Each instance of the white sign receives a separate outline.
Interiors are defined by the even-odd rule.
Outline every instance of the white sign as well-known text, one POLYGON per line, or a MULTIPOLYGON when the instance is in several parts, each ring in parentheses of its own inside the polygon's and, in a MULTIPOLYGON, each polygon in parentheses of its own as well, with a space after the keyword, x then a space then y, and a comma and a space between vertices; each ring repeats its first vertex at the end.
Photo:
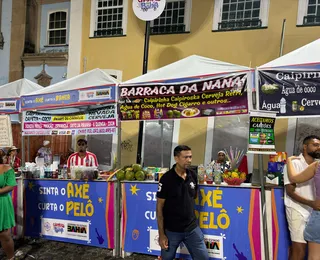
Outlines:
POLYGON ((88 222, 70 221, 71 220, 58 219, 42 218, 41 221, 42 222, 41 227, 41 235, 46 236, 50 236, 62 238, 72 239, 84 241, 89 241, 89 226, 88 222))
MULTIPOLYGON (((223 237, 221 236, 210 235, 204 234, 204 241, 210 258, 219 259, 226 259, 224 258, 223 249, 223 237)), ((150 232, 149 243, 149 249, 152 250, 157 251, 161 251, 161 250, 158 239, 159 239, 158 232, 158 230, 154 229, 150 229, 149 232, 150 232)), ((177 250, 177 253, 181 254, 188 255, 189 253, 186 247, 183 243, 181 243, 177 250)))
POLYGON ((12 132, 10 116, 8 115, 0 115, 0 147, 11 147, 13 144, 12 132))
POLYGON ((79 100, 82 101, 90 100, 105 99, 111 99, 111 88, 107 88, 103 89, 99 89, 89 90, 79 91, 79 100))
POLYGON ((0 110, 11 110, 15 111, 16 109, 16 101, 12 101, 6 100, 8 101, 0 101, 0 110))
POLYGON ((136 16, 140 19, 146 21, 151 21, 157 18, 161 15, 165 8, 166 0, 133 0, 132 2, 133 10, 136 16))

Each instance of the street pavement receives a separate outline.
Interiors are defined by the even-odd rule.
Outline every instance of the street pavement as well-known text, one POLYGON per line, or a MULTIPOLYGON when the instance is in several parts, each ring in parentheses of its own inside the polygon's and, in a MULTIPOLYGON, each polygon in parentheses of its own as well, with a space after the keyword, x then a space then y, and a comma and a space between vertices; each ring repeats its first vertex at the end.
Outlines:
MULTIPOLYGON (((117 258, 112 256, 112 250, 105 249, 94 247, 85 246, 67 243, 58 242, 41 239, 35 240, 25 240, 15 241, 16 256, 15 260, 103 260, 108 259, 119 260, 123 258, 117 258)), ((134 254, 129 257, 126 257, 125 260, 154 260, 158 257, 145 255, 134 254)), ((7 260, 1 248, 0 251, 0 260, 7 260)))

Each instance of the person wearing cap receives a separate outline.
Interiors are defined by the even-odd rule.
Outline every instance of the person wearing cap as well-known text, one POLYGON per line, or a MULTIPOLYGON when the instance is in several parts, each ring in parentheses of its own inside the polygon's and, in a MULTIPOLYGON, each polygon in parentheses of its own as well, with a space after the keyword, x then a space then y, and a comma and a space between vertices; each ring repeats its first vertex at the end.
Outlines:
POLYGON ((222 150, 217 153, 217 160, 213 160, 211 163, 211 165, 218 164, 222 165, 221 166, 221 171, 224 172, 226 170, 230 169, 230 164, 227 160, 225 151, 222 150))
POLYGON ((44 158, 44 163, 48 165, 51 165, 52 163, 52 152, 49 146, 50 142, 51 141, 45 140, 43 142, 43 147, 40 148, 37 153, 37 157, 42 158, 44 158))
POLYGON ((76 152, 70 155, 68 159, 67 164, 68 169, 69 169, 74 166, 79 166, 94 167, 98 167, 98 163, 97 158, 95 154, 87 151, 87 140, 80 138, 77 142, 77 144, 79 148, 79 152, 76 152))
POLYGON ((18 170, 18 169, 21 165, 21 160, 17 155, 19 149, 17 147, 13 146, 8 150, 7 157, 7 164, 11 164, 10 165, 14 170, 16 173, 18 170))

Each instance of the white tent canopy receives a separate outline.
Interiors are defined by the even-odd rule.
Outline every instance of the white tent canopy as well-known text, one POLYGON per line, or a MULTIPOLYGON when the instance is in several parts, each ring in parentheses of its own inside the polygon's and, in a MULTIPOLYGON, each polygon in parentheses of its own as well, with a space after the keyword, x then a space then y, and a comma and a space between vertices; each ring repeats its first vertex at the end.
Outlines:
POLYGON ((119 84, 119 81, 108 74, 102 70, 97 68, 87 72, 63 81, 42 89, 31 93, 26 94, 25 96, 31 95, 46 94, 61 92, 65 91, 74 90, 91 87, 95 86, 99 86, 111 84, 119 84))
MULTIPOLYGON (((233 64, 216 60, 196 55, 192 55, 163 67, 122 83, 121 86, 133 84, 167 80, 180 79, 194 77, 198 77, 202 76, 205 77, 209 75, 219 74, 226 73, 231 73, 251 70, 247 67, 233 64)), ((189 78, 185 81, 191 81, 189 78)))
POLYGON ((43 87, 25 78, 0 86, 0 99, 9 98, 17 98, 32 92, 41 90, 44 88, 43 87))
POLYGON ((276 59, 258 67, 258 69, 262 69, 278 67, 286 66, 299 65, 308 65, 316 63, 320 63, 320 38, 306 45, 291 52, 276 59))

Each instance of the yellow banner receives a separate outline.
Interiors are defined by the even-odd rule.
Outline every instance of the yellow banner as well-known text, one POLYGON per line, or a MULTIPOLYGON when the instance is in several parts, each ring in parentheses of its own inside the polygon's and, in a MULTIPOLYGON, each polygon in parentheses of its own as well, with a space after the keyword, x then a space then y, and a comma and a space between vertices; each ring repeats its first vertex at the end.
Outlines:
POLYGON ((64 116, 53 116, 52 118, 52 122, 66 122, 75 121, 86 120, 86 115, 84 114, 79 114, 81 115, 64 116))

